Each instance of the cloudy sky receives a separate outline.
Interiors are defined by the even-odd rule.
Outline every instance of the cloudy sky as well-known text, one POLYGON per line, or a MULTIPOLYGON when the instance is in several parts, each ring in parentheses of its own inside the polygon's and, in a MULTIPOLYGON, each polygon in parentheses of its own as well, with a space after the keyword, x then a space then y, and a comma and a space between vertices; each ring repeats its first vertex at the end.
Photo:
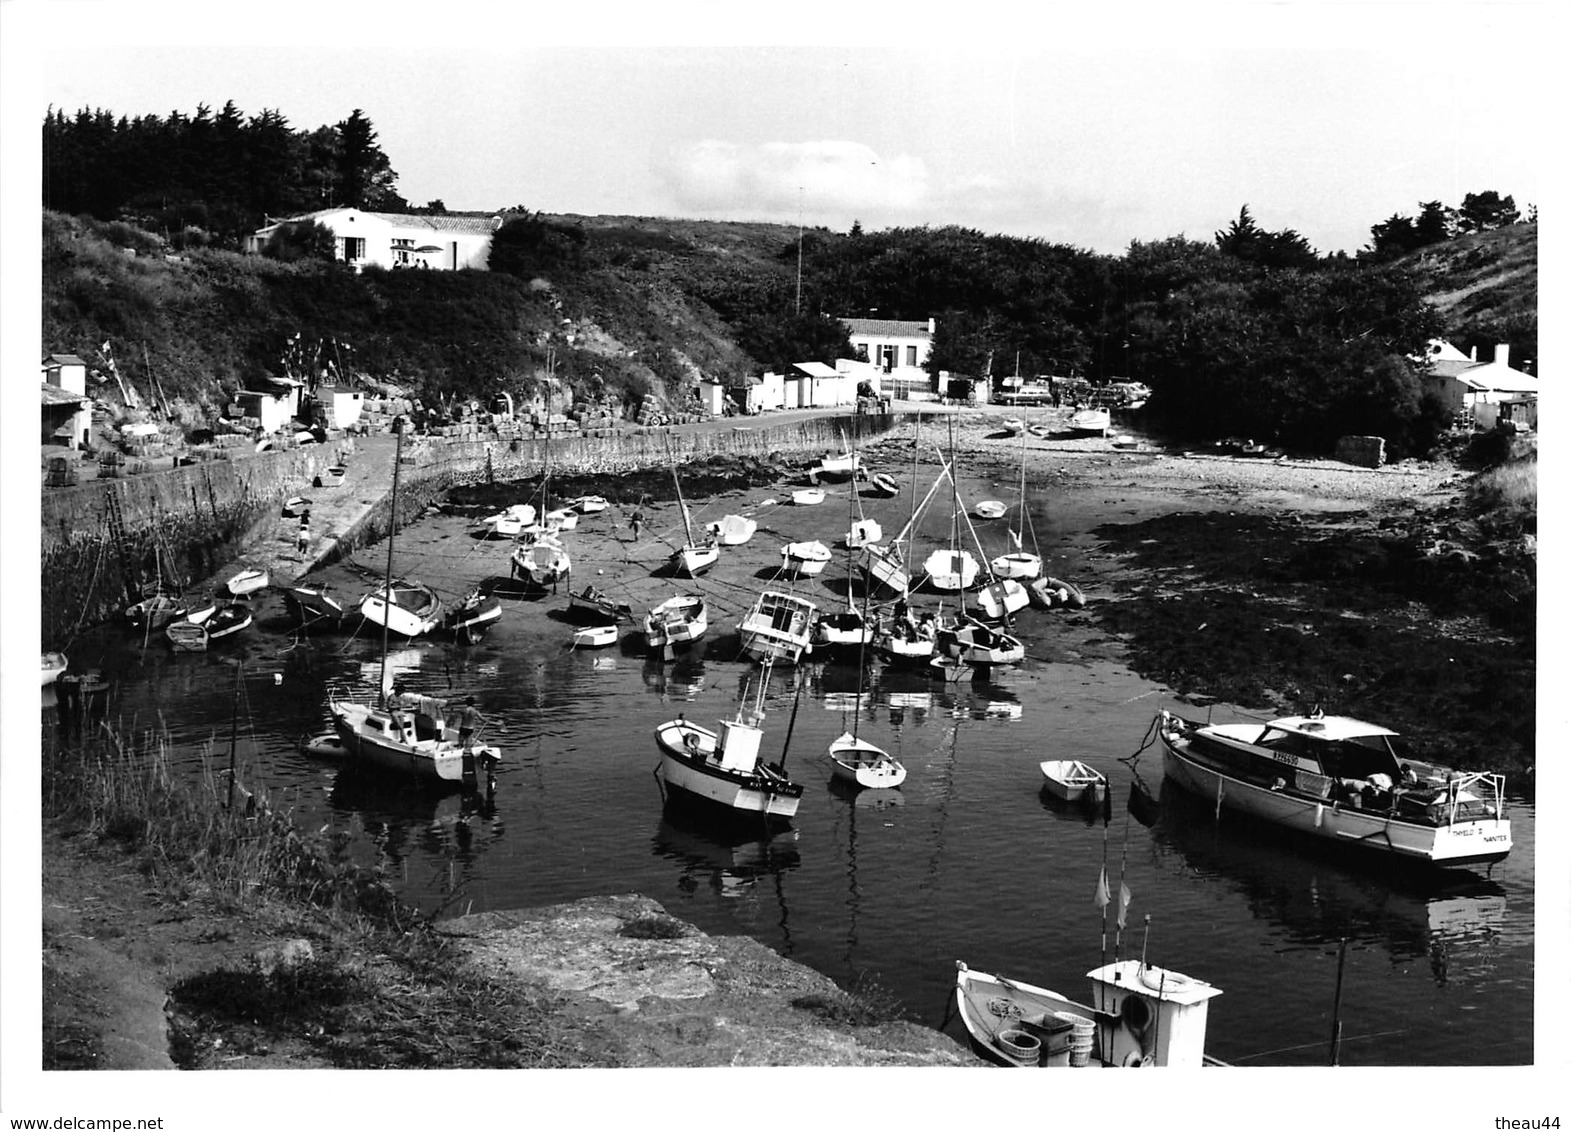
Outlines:
POLYGON ((36 109, 101 107, 132 116, 235 102, 244 115, 275 107, 299 130, 339 122, 358 107, 371 119, 411 204, 440 198, 451 209, 492 209, 518 204, 543 211, 764 220, 845 228, 956 224, 1118 254, 1134 239, 1209 237, 1247 205, 1264 227, 1297 229, 1321 252, 1359 249, 1373 224, 1431 198, 1458 205, 1465 193, 1491 189, 1537 204, 1546 107, 1538 62, 1553 8, 1532 3, 1099 5, 1091 17, 1061 5, 987 6, 793 4, 741 20, 723 14, 742 5, 445 5, 271 4, 223 18, 221 6, 13 0, 39 27, 32 37, 36 109))

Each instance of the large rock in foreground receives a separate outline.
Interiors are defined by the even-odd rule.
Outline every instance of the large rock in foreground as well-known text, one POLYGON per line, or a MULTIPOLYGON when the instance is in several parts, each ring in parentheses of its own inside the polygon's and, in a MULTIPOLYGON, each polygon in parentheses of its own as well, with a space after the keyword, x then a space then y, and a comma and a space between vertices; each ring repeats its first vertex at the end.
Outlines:
POLYGON ((554 907, 476 914, 445 923, 445 932, 461 938, 475 970, 490 977, 541 987, 560 996, 580 1012, 586 1033, 602 1046, 608 1064, 624 1066, 968 1066, 981 1064, 955 1042, 935 1030, 906 1021, 861 1024, 857 1005, 828 978, 744 936, 712 937, 666 914, 659 902, 635 894, 592 898, 554 907))

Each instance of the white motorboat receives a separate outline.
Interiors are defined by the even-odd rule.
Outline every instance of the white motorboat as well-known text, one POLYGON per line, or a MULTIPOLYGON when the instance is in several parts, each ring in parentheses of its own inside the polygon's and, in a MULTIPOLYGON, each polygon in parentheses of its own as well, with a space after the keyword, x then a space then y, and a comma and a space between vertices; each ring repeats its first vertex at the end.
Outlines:
POLYGON ((785 573, 799 577, 814 576, 822 573, 832 558, 832 551, 821 542, 816 541, 792 542, 782 548, 782 569, 785 573))
POLYGON ((900 761, 879 746, 859 737, 853 732, 846 732, 830 744, 829 751, 833 775, 849 784, 868 789, 889 789, 899 787, 907 777, 906 769, 900 761))
POLYGON ((488 537, 507 538, 519 538, 527 528, 534 524, 537 510, 531 504, 514 504, 500 512, 483 518, 480 523, 488 537))
POLYGON ((720 520, 707 524, 706 529, 721 546, 743 545, 749 541, 757 529, 757 521, 749 517, 731 514, 725 516, 720 520))
POLYGON ((359 612, 365 620, 408 638, 413 638, 428 632, 439 623, 442 609, 441 600, 430 587, 416 580, 398 579, 365 595, 359 604, 359 612))
POLYGON ((1009 1067, 1128 1067, 1151 1066, 1197 1067, 1222 1064, 1204 1053, 1209 1001, 1223 992, 1198 979, 1130 958, 1088 971, 1091 1005, 1074 1002, 1061 993, 1016 980, 969 969, 964 962, 957 962, 956 1006, 975 1052, 990 1062, 1009 1067))
POLYGON ((735 720, 720 720, 718 732, 689 722, 682 716, 659 725, 654 732, 661 759, 656 771, 663 786, 731 815, 761 815, 767 819, 788 820, 796 814, 803 787, 787 778, 782 763, 768 764, 760 759, 762 700, 769 676, 767 665, 758 684, 757 702, 740 705, 735 720))
POLYGON ((1394 730, 1348 717, 1314 714, 1257 722, 1202 724, 1164 710, 1156 717, 1165 777, 1178 786, 1226 808, 1319 839, 1399 860, 1444 867, 1491 864, 1507 857, 1513 845, 1506 812, 1503 774, 1457 770, 1412 758, 1406 744, 1394 730))
POLYGON ((1039 765, 1045 780, 1045 787, 1049 793, 1065 802, 1072 803, 1084 801, 1099 802, 1107 798, 1108 782, 1105 775, 1079 760, 1043 760, 1039 765))
POLYGON ((818 612, 814 603, 790 593, 769 590, 762 593, 738 625, 741 656, 767 662, 782 661, 795 664, 803 654, 812 652, 812 631, 818 612))
POLYGON ((1069 421, 1071 431, 1078 434, 1092 434, 1105 437, 1111 426, 1111 414, 1107 408, 1086 408, 1073 413, 1069 421))
POLYGON ((648 648, 655 649, 695 641, 704 635, 708 627, 707 605, 703 597, 691 593, 671 597, 655 606, 644 618, 644 627, 648 648))

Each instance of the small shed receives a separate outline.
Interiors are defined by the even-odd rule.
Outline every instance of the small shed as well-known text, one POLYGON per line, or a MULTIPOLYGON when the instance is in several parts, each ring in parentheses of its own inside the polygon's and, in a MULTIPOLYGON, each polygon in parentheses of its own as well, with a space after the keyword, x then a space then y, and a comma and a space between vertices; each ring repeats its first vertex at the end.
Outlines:
POLYGON ((725 399, 727 391, 726 386, 717 380, 705 378, 698 381, 698 393, 700 402, 705 411, 714 416, 723 416, 725 399))
POLYGON ((273 390, 264 391, 242 390, 236 395, 245 415, 259 418, 263 433, 277 432, 291 421, 295 415, 291 407, 292 395, 288 390, 273 390))
POLYGON ((364 406, 364 393, 360 390, 353 390, 334 385, 318 385, 313 395, 326 428, 349 429, 359 423, 364 406))
POLYGON ((47 382, 42 384, 42 419, 41 442, 46 445, 62 445, 73 448, 88 448, 92 419, 92 398, 47 382))

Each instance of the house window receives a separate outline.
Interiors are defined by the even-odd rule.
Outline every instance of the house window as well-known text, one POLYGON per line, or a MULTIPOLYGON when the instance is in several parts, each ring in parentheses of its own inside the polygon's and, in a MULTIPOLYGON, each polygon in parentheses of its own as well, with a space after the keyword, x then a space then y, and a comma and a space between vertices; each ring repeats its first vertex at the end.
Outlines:
POLYGON ((853 344, 855 359, 864 363, 869 361, 868 345, 865 341, 853 344))
POLYGON ((409 266, 414 247, 413 239, 395 238, 392 242, 393 260, 395 266, 409 266))
POLYGON ((906 365, 914 368, 917 364, 917 346, 906 346, 906 365))

